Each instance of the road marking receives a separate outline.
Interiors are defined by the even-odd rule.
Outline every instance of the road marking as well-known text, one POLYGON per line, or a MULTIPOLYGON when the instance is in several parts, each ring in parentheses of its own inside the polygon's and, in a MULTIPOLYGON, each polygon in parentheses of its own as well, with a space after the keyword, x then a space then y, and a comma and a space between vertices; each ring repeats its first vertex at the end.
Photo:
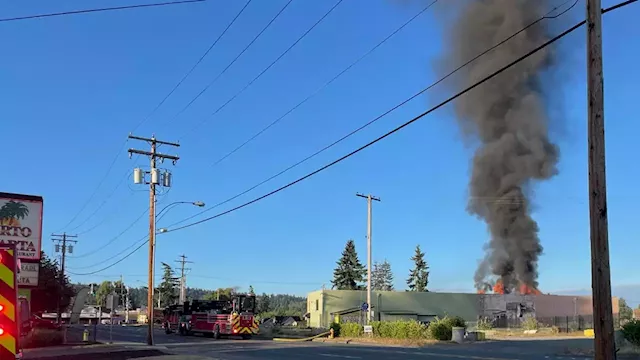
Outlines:
POLYGON ((413 355, 434 356, 454 358, 470 359, 481 360, 519 360, 516 358, 508 358, 492 357, 476 356, 457 354, 438 353, 424 352, 397 352, 406 354, 408 353, 413 355))
POLYGON ((330 354, 325 354, 321 353, 317 355, 328 357, 342 358, 353 359, 360 359, 363 357, 350 356, 346 355, 330 354))

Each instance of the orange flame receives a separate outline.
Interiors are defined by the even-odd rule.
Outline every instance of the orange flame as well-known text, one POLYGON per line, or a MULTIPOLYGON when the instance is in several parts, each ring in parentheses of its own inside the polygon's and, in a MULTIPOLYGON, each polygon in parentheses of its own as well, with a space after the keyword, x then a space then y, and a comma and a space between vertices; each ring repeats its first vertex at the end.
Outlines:
POLYGON ((476 291, 478 292, 476 293, 480 294, 484 294, 487 292, 483 289, 480 289, 476 291))
POLYGON ((520 294, 527 295, 539 295, 543 294, 537 289, 528 287, 526 284, 521 284, 519 291, 520 291, 520 294))
POLYGON ((501 280, 499 278, 499 281, 498 279, 493 287, 493 292, 496 294, 504 294, 504 286, 501 280))

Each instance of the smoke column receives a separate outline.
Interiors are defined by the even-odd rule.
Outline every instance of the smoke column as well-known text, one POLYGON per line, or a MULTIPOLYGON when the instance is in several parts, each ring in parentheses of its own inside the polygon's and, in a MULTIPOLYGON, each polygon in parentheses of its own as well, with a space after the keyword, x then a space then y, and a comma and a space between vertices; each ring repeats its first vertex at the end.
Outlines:
MULTIPOLYGON (((478 216, 487 223, 491 241, 485 245, 486 253, 473 278, 478 291, 491 288, 490 278, 501 279, 506 293, 516 291, 522 283, 537 290, 537 263, 543 249, 540 243, 537 224, 530 214, 531 181, 548 179, 557 174, 559 148, 549 140, 547 125, 549 121, 542 80, 545 71, 556 64, 555 53, 548 47, 523 61, 485 84, 461 97, 455 104, 455 112, 461 128, 480 143, 472 159, 472 172, 469 184, 469 212, 478 216)), ((453 21, 449 21, 445 34, 441 63, 458 66, 528 25, 553 8, 548 0, 466 0, 453 21)), ((459 90, 479 80, 534 48, 551 37, 545 26, 549 21, 545 20, 530 28, 458 72, 458 76, 450 85, 459 90)), ((547 88, 549 79, 545 77, 547 88)))

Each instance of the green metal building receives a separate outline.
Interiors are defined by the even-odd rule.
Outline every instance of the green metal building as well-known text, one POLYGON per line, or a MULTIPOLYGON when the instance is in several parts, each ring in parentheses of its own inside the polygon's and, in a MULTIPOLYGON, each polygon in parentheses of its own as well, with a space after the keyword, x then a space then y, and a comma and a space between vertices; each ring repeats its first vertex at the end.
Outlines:
MULTIPOLYGON (((384 321, 404 320, 413 319, 420 321, 430 321, 437 317, 442 317, 446 315, 459 316, 468 321, 477 321, 480 306, 477 294, 452 293, 375 291, 372 294, 372 303, 373 319, 384 321)), ((344 321, 346 317, 356 320, 363 316, 362 306, 366 301, 366 291, 334 290, 320 290, 308 294, 307 303, 309 326, 314 327, 328 327, 333 321, 344 321)))
MULTIPOLYGON (((391 291, 373 291, 372 298, 373 319, 383 321, 406 320, 412 319, 424 322, 432 321, 436 317, 459 316, 468 322, 476 322, 479 317, 517 322, 517 318, 524 316, 533 317, 541 321, 554 324, 561 319, 565 324, 571 319, 583 318, 588 319, 592 316, 592 298, 587 296, 552 295, 488 294, 391 291)), ((309 326, 314 327, 326 328, 333 322, 362 322, 366 313, 361 309, 366 301, 366 291, 334 290, 320 290, 308 294, 307 313, 309 326)), ((612 304, 614 316, 619 312, 618 298, 612 297, 612 304)))

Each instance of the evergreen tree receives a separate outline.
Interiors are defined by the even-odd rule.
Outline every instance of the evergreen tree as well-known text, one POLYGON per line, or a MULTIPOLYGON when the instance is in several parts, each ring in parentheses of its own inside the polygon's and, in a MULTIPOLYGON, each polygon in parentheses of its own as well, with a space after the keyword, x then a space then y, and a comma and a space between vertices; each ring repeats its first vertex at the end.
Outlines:
POLYGON ((162 281, 158 287, 157 291, 160 298, 161 306, 167 306, 176 304, 179 298, 179 282, 172 267, 166 263, 162 263, 163 270, 163 274, 162 281))
POLYGON ((393 291, 393 276, 390 265, 386 259, 382 263, 374 262, 372 270, 372 290, 385 291, 393 291))
POLYGON ((264 292, 261 296, 257 297, 257 312, 261 314, 264 313, 271 311, 270 300, 270 296, 265 293, 264 292))
POLYGON ((624 298, 620 298, 619 301, 619 319, 622 325, 623 324, 633 319, 633 309, 629 306, 628 306, 626 301, 624 298))
POLYGON ((360 290, 364 288, 361 284, 363 282, 366 271, 364 267, 360 262, 355 248, 355 244, 353 240, 348 240, 347 242, 341 258, 337 263, 337 267, 334 271, 334 278, 332 281, 332 287, 338 290, 360 290))
POLYGON ((248 294, 251 295, 255 295, 254 289, 252 285, 250 285, 249 288, 248 294))
POLYGON ((407 280, 407 284, 409 288, 409 291, 424 292, 428 292, 427 286, 428 286, 429 271, 428 270, 429 268, 427 263, 424 259, 424 254, 421 250, 419 244, 416 247, 414 256, 410 259, 415 263, 414 268, 410 272, 409 278, 407 280))

